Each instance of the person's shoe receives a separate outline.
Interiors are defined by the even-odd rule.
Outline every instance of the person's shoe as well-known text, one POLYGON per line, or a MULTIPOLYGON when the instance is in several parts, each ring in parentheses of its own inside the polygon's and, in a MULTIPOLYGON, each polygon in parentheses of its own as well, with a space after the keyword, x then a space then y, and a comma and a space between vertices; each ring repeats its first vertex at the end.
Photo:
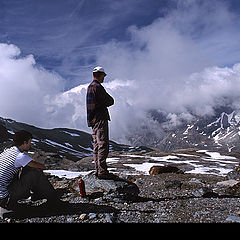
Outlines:
POLYGON ((3 219, 3 215, 7 213, 13 212, 14 211, 10 210, 0 207, 0 219, 3 219))
POLYGON ((34 193, 30 196, 32 202, 33 201, 37 201, 42 199, 44 198, 39 195, 34 193))
POLYGON ((98 174, 98 179, 107 180, 117 180, 120 178, 118 176, 111 173, 106 173, 102 174, 98 174))

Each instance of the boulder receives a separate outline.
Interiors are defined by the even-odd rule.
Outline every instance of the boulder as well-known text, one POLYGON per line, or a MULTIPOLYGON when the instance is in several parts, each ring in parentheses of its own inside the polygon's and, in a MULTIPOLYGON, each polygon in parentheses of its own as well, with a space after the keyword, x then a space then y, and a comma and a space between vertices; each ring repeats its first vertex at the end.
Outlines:
POLYGON ((183 173, 183 171, 177 167, 169 165, 165 165, 163 166, 152 166, 149 171, 149 174, 152 175, 156 175, 164 173, 183 173))
POLYGON ((197 189, 194 191, 192 191, 192 195, 195 197, 201 198, 199 197, 206 198, 214 198, 219 197, 218 193, 215 193, 211 188, 207 187, 202 187, 198 189, 197 189))
POLYGON ((238 166, 232 171, 230 171, 227 175, 227 179, 229 179, 240 180, 240 165, 238 166))
POLYGON ((228 180, 219 182, 216 184, 217 186, 228 187, 232 187, 239 183, 239 181, 232 179, 228 180))
POLYGON ((214 192, 216 192, 221 196, 236 197, 240 197, 240 181, 234 180, 235 179, 231 179, 229 180, 223 181, 216 183, 214 190, 214 192))
MULTIPOLYGON (((124 199, 128 198, 137 197, 140 191, 136 184, 132 182, 120 178, 117 180, 107 180, 99 179, 94 175, 86 175, 86 176, 81 179, 83 179, 85 184, 85 188, 87 196, 96 195, 96 197, 100 193, 107 195, 110 195, 115 198, 124 198, 124 199)), ((79 192, 78 179, 76 179, 73 183, 71 187, 76 191, 79 192)))
POLYGON ((240 172, 238 171, 232 170, 234 171, 230 171, 227 175, 226 178, 227 176, 227 180, 228 179, 240 180, 240 172))

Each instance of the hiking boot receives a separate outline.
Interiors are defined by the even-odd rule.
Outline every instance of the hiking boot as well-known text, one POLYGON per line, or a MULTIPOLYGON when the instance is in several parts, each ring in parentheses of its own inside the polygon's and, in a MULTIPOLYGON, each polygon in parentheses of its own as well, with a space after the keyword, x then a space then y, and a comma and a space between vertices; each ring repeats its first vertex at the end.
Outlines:
POLYGON ((32 202, 33 201, 37 201, 40 200, 45 198, 37 194, 34 193, 30 196, 32 202))
POLYGON ((0 207, 0 219, 1 219, 5 218, 2 216, 7 213, 13 212, 14 211, 10 210, 0 207))
POLYGON ((109 180, 117 180, 120 178, 118 176, 111 173, 106 173, 102 174, 98 174, 97 178, 98 176, 98 179, 109 180))

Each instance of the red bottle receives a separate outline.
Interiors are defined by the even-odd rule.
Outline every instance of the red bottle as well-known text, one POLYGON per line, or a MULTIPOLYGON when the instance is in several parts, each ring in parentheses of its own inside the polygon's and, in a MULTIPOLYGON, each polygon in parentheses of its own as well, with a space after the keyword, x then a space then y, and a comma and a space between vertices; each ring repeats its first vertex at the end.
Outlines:
POLYGON ((86 197, 85 184, 83 180, 81 178, 78 183, 79 183, 80 196, 83 198, 86 197))

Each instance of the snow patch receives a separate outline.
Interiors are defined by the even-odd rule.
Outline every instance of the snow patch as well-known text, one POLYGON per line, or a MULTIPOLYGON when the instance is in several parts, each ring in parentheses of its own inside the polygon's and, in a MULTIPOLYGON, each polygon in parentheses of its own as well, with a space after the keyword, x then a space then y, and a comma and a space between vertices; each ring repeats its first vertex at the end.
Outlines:
POLYGON ((84 176, 90 173, 91 172, 92 172, 92 170, 90 171, 82 172, 78 172, 63 170, 44 170, 44 172, 58 177, 61 178, 73 179, 75 178, 84 176))

